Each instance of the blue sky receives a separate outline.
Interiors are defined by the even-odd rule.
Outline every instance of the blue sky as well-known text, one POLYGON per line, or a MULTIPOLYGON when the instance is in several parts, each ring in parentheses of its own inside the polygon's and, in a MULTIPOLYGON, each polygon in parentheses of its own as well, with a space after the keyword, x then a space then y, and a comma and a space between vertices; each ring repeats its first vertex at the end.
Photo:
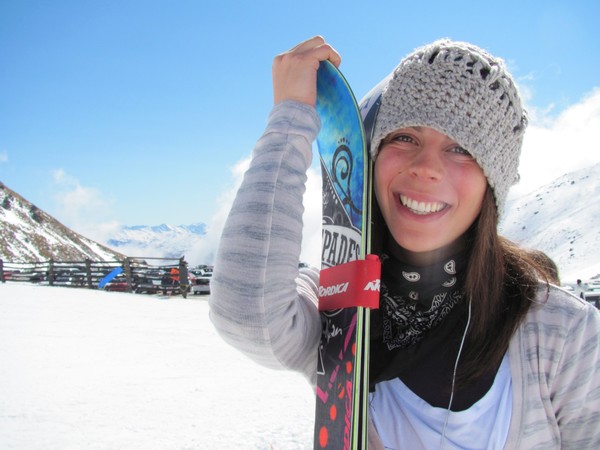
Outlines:
MULTIPOLYGON (((505 59, 522 89, 539 132, 557 127, 561 114, 597 94, 600 86, 599 4, 596 0, 580 1, 429 2, 383 1, 240 1, 222 0, 217 2, 136 0, 72 1, 0 0, 0 181, 77 231, 84 232, 119 225, 209 223, 222 205, 223 195, 234 183, 232 167, 248 156, 261 132, 272 103, 270 78, 272 57, 309 37, 320 33, 342 54, 342 70, 359 98, 393 69, 402 57, 416 47, 442 37, 470 41, 505 59)), ((588 140, 588 154, 600 154, 597 143, 588 140)), ((572 157, 563 149, 564 159, 572 157)))

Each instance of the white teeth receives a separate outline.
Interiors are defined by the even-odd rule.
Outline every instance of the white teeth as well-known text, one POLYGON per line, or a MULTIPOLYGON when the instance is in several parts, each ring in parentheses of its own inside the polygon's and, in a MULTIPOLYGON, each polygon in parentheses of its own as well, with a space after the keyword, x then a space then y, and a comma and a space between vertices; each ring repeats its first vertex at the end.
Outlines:
POLYGON ((413 212, 417 214, 423 215, 438 212, 444 208, 444 203, 436 202, 419 202, 409 198, 404 195, 401 195, 400 198, 402 204, 408 208, 413 212))

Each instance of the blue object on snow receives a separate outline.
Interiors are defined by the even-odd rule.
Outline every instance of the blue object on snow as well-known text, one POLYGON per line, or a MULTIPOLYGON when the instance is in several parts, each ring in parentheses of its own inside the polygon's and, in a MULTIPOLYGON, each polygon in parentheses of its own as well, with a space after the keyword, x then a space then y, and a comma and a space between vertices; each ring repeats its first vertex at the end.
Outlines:
POLYGON ((99 282, 98 287, 100 289, 101 289, 108 283, 121 273, 123 272, 123 268, 121 267, 117 267, 109 273, 99 282))

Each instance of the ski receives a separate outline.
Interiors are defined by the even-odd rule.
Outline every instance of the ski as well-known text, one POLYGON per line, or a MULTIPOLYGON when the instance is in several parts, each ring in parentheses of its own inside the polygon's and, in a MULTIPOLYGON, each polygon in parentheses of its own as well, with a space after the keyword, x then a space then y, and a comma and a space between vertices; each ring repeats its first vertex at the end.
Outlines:
POLYGON ((367 152, 367 141, 358 104, 345 78, 333 64, 327 61, 321 63, 317 75, 317 111, 322 125, 317 141, 321 163, 323 207, 321 269, 319 292, 319 306, 323 326, 318 355, 314 449, 365 449, 367 445, 369 338, 369 310, 378 307, 380 264, 376 256, 370 254, 371 177, 372 167, 367 152))

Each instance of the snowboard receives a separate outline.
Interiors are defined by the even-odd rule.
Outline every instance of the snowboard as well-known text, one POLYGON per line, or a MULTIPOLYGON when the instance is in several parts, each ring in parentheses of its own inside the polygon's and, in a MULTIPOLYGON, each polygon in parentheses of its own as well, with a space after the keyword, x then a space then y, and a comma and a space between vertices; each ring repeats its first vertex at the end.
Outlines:
POLYGON ((123 272, 123 267, 117 267, 100 280, 98 287, 100 289, 104 288, 107 284, 123 272))
POLYGON ((321 130, 317 137, 322 175, 322 245, 319 290, 319 308, 323 325, 318 354, 314 449, 363 449, 367 447, 369 310, 378 307, 379 293, 380 263, 376 256, 370 254, 370 211, 372 163, 367 153, 367 141, 358 104, 346 80, 336 67, 328 61, 323 61, 317 71, 317 112, 321 120, 321 130))

